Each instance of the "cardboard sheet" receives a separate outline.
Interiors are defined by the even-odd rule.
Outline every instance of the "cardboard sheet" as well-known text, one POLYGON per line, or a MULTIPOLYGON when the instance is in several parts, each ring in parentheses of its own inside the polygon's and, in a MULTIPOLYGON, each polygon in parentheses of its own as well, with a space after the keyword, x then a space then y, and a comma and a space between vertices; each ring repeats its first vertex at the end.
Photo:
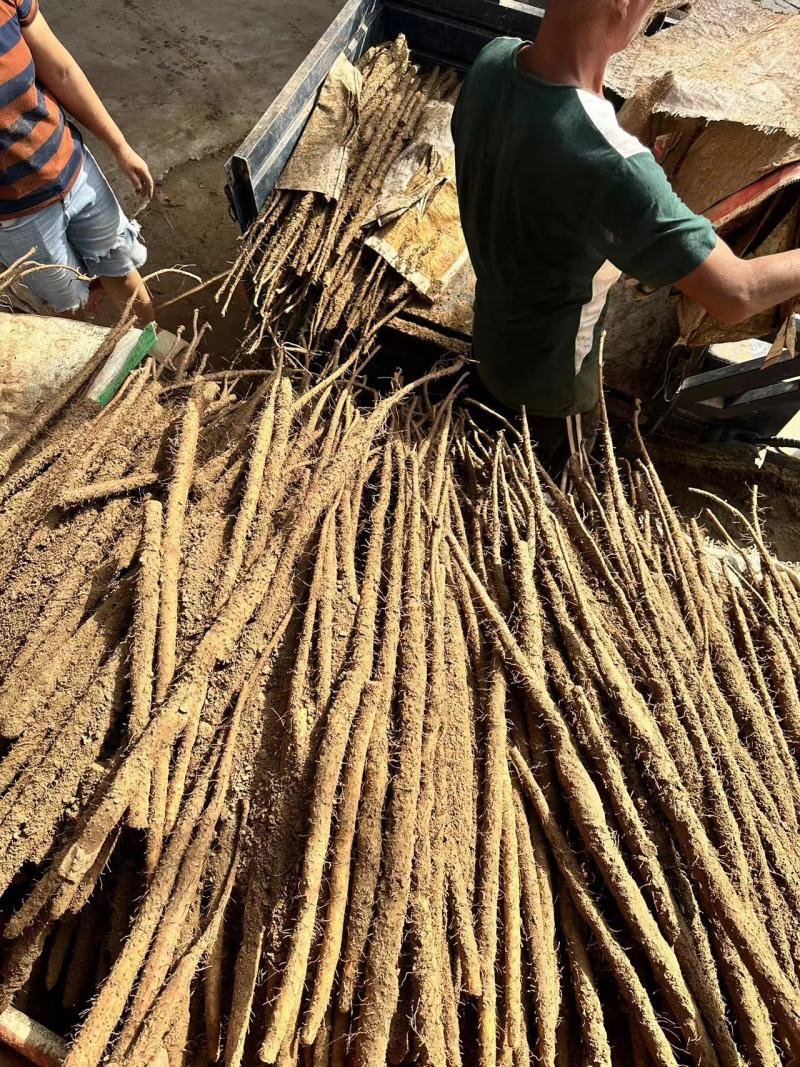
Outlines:
POLYGON ((410 302, 402 313, 412 319, 423 321, 430 326, 465 339, 471 339, 473 327, 476 278, 471 262, 467 259, 454 275, 447 286, 441 293, 436 302, 432 304, 424 298, 418 297, 410 302))
POLYGON ((366 244, 383 257, 421 294, 431 300, 436 300, 465 263, 468 254, 461 229, 455 183, 449 181, 439 187, 421 214, 409 211, 367 240, 366 244))

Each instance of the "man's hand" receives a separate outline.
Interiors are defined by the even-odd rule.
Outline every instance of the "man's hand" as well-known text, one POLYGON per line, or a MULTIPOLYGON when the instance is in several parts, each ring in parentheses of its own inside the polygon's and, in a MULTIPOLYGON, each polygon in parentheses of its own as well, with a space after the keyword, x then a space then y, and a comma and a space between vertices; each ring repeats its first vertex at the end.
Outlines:
POLYGON ((703 264, 686 277, 676 282, 676 288, 701 306, 715 318, 724 323, 738 324, 761 312, 792 300, 800 294, 800 249, 749 259, 740 259, 720 237, 715 248, 703 264))
POLYGON ((154 193, 154 181, 148 166, 144 159, 140 156, 126 142, 115 152, 118 165, 122 171, 130 180, 136 193, 151 200, 154 193))

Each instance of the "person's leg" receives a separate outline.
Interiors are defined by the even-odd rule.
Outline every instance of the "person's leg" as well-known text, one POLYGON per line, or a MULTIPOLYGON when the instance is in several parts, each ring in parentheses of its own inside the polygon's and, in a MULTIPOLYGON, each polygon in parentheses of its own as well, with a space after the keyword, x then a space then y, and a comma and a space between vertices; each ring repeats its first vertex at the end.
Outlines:
MULTIPOLYGON (((544 417, 527 414, 527 422, 532 442, 539 460, 551 476, 559 476, 570 456, 570 446, 566 419, 562 417, 544 417)), ((520 415, 520 410, 511 408, 493 396, 482 381, 476 367, 471 368, 468 392, 470 398, 516 423, 520 415)))
POLYGON ((100 281, 105 292, 120 311, 124 310, 133 297, 132 307, 140 327, 155 321, 155 311, 150 294, 138 270, 133 270, 123 277, 100 277, 100 281))
POLYGON ((563 417, 548 417, 529 415, 527 419, 530 434, 536 453, 544 467, 553 478, 559 477, 571 454, 571 445, 567 419, 563 417))
POLYGON ((34 269, 24 277, 23 283, 31 293, 58 313, 79 315, 86 304, 89 294, 89 285, 84 276, 84 265, 69 244, 66 234, 68 219, 61 201, 32 214, 0 223, 0 262, 6 267, 23 258, 29 260, 31 265, 45 265, 47 269, 34 269))
POLYGON ((589 410, 574 416, 578 445, 581 452, 587 456, 592 455, 600 436, 601 430, 601 411, 599 402, 589 410))
POLYGON ((90 276, 98 278, 112 301, 122 311, 133 298, 133 309, 140 324, 144 325, 154 320, 154 311, 150 295, 139 272, 147 257, 146 248, 139 238, 139 224, 127 218, 97 163, 87 149, 84 161, 85 182, 80 195, 73 198, 68 207, 70 217, 67 232, 69 241, 83 261, 90 276))

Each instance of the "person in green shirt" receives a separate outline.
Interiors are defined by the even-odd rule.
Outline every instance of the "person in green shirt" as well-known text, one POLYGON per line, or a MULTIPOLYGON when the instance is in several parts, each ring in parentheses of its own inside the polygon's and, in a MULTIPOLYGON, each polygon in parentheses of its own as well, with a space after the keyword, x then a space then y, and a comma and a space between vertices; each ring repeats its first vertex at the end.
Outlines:
POLYGON ((741 322, 800 293, 800 250, 741 261, 715 232, 709 221, 692 213, 676 195, 651 152, 619 126, 613 106, 603 95, 605 69, 612 55, 624 49, 644 25, 653 6, 652 0, 550 0, 535 42, 499 37, 484 49, 466 77, 453 117, 458 193, 464 234, 477 279, 473 338, 480 379, 495 399, 515 409, 524 405, 542 445, 553 450, 566 435, 568 421, 580 437, 580 415, 595 411, 599 396, 598 356, 600 325, 609 289, 623 273, 650 287, 675 286, 722 322, 741 322))

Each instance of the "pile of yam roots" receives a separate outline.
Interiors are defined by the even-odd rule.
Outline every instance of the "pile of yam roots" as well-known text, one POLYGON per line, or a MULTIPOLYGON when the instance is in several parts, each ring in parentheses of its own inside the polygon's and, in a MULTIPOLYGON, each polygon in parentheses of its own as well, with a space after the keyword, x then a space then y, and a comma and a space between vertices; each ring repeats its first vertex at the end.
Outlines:
POLYGON ((247 280, 255 321, 244 346, 249 353, 257 350, 266 336, 274 335, 324 349, 348 339, 370 337, 404 308, 414 294, 413 287, 384 260, 363 243, 366 222, 374 210, 390 168, 415 137, 426 106, 433 101, 455 102, 461 85, 457 74, 452 68, 421 73, 411 60, 407 43, 402 35, 392 43, 370 49, 357 64, 364 83, 357 111, 357 121, 349 143, 342 190, 336 200, 315 193, 278 190, 270 196, 260 214, 249 229, 235 265, 216 296, 226 312, 242 280, 247 280))
POLYGON ((793 577, 771 556, 755 517, 734 519, 750 543, 736 568, 709 556, 706 534, 674 513, 643 447, 629 463, 617 462, 606 425, 598 459, 575 458, 565 492, 542 472, 526 427, 489 416, 464 400, 459 368, 445 364, 410 386, 395 379, 380 397, 365 380, 356 356, 312 374, 303 362, 278 355, 274 371, 184 375, 164 385, 147 362, 103 412, 89 411, 81 389, 109 348, 0 455, 0 1001, 66 1037, 67 1067, 221 1064, 342 1065, 777 1065, 800 1058, 800 700, 800 596, 793 577))

